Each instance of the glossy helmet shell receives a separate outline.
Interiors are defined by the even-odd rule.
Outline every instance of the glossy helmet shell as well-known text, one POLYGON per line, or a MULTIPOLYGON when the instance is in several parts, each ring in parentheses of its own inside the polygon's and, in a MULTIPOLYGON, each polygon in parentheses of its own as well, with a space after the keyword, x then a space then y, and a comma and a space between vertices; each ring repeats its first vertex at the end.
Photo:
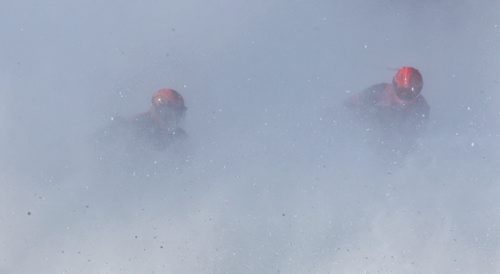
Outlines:
POLYGON ((152 99, 152 104, 155 109, 158 109, 164 107, 168 107, 174 109, 174 110, 183 111, 186 109, 183 97, 176 91, 172 89, 166 88, 158 90, 153 96, 152 99))

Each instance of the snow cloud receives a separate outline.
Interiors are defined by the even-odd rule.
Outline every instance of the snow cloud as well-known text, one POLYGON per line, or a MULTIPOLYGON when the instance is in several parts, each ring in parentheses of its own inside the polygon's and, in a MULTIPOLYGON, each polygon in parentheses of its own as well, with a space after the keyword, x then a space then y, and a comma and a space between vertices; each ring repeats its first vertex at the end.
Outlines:
POLYGON ((0 11, 0 149, 0 201, 0 273, 494 273, 499 271, 499 167, 500 109, 499 85, 500 18, 498 1, 366 1, 286 0, 268 1, 176 1, 7 1, 0 11), (383 162, 379 152, 350 127, 341 107, 344 98, 377 82, 390 81, 397 67, 408 64, 419 68, 425 80, 423 93, 431 107, 431 124, 419 143, 419 149, 396 163, 383 162), (115 115, 130 116, 147 110, 154 90, 169 86, 184 94, 188 109, 185 125, 190 140, 179 150, 165 155, 149 152, 139 159, 125 157, 101 159, 93 140, 115 115))

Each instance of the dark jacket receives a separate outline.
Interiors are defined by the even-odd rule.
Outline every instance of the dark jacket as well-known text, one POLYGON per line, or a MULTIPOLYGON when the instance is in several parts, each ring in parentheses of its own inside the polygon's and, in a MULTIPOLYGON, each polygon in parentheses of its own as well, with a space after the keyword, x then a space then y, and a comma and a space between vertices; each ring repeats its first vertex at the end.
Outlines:
POLYGON ((345 104, 357 117, 367 122, 372 126, 388 132, 396 132, 407 135, 418 135, 425 127, 429 118, 430 108, 423 96, 419 95, 411 101, 406 101, 398 98, 391 84, 385 83, 381 83, 370 87, 360 93, 354 95, 347 100, 345 104))
POLYGON ((141 150, 145 149, 160 150, 166 149, 167 147, 176 142, 184 140, 187 136, 186 132, 181 128, 177 126, 173 127, 167 127, 163 126, 157 121, 153 117, 150 112, 146 112, 131 118, 115 117, 109 126, 105 128, 99 141, 105 143, 113 143, 113 145, 120 143, 128 147, 132 146, 141 150))

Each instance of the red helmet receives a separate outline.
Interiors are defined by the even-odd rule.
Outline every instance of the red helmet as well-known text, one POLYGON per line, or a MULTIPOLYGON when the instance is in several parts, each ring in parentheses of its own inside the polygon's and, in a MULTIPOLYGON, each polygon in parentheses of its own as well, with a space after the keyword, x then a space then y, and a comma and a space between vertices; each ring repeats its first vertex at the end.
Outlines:
POLYGON ((155 109, 166 107, 179 111, 185 111, 186 109, 183 97, 176 91, 172 89, 166 88, 165 89, 161 89, 156 92, 153 96, 152 99, 152 104, 155 109))
POLYGON ((400 98, 405 99, 412 99, 419 95, 423 87, 423 80, 422 76, 418 70, 412 67, 401 67, 393 78, 393 84, 395 88, 396 93, 400 98))
POLYGON ((152 99, 152 112, 155 118, 159 121, 163 123, 178 123, 184 116, 186 109, 183 98, 176 90, 166 88, 158 90, 153 96, 152 99))

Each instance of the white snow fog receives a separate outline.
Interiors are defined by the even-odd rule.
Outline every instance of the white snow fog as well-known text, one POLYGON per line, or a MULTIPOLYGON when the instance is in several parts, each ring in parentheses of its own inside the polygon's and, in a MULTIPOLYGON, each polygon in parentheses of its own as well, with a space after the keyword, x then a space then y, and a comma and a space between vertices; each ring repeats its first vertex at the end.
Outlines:
POLYGON ((317 0, 234 1, 226 0, 112 1, 4 0, 0 14, 0 273, 500 273, 500 124, 500 2, 496 0, 473 1, 317 0), (377 83, 390 82, 397 68, 412 65, 421 71, 425 82, 422 93, 431 107, 429 125, 418 139, 418 148, 394 162, 385 161, 377 149, 346 115, 343 102, 352 94, 377 83), (99 134, 117 117, 130 117, 149 110, 154 91, 167 86, 181 92, 188 108, 182 126, 189 137, 175 149, 129 154, 117 144, 96 144, 99 134))

